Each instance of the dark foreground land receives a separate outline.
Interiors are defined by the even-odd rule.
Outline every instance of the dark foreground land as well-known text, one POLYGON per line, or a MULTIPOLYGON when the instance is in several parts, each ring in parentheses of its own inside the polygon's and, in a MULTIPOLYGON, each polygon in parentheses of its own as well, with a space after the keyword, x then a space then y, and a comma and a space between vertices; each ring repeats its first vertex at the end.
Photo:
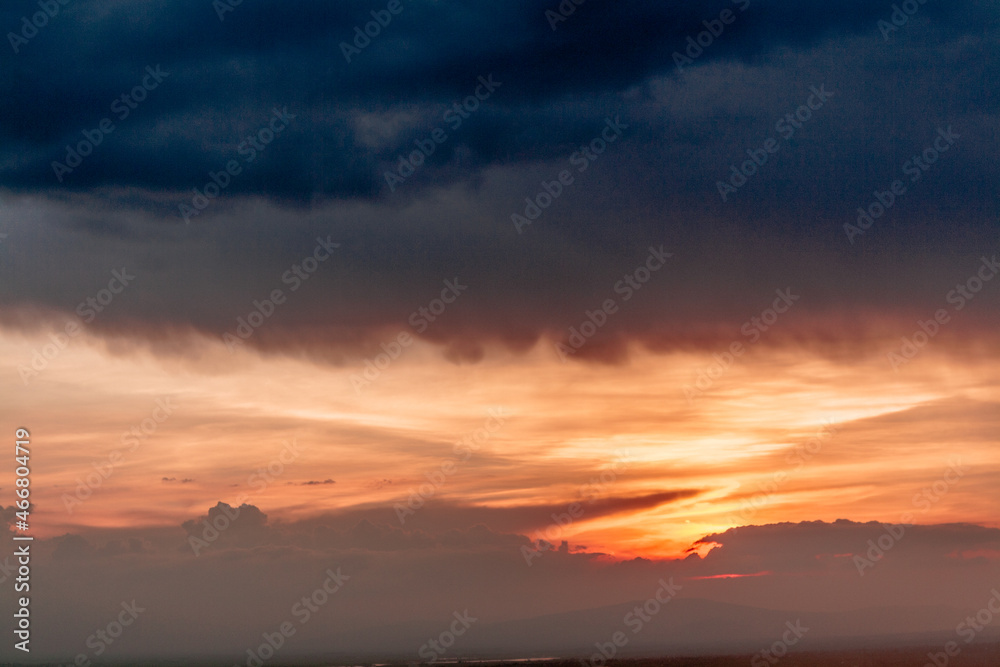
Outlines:
MULTIPOLYGON (((942 647, 931 647, 896 649, 873 649, 790 653, 780 659, 772 658, 772 662, 759 655, 742 655, 625 659, 608 661, 605 667, 934 667, 1000 667, 1000 643, 966 645, 956 657, 941 656, 942 647), (938 654, 936 662, 932 662, 929 654, 938 654)), ((602 667, 583 660, 562 660, 545 663, 549 667, 602 667)), ((507 663, 508 667, 524 667, 523 663, 507 663)))
MULTIPOLYGON (((908 648, 904 649, 876 649, 791 653, 771 663, 762 656, 746 655, 732 656, 659 658, 609 661, 608 667, 766 667, 877 667, 1000 667, 1000 643, 966 646, 956 657, 938 656, 938 664, 931 661, 928 653, 936 654, 942 651, 941 647, 908 648)), ((564 667, 583 667, 580 661, 564 663, 564 667)))
MULTIPOLYGON (((1000 667, 1000 643, 965 645, 957 656, 945 656, 939 646, 887 649, 879 648, 790 653, 780 658, 766 658, 758 654, 648 658, 613 659, 595 664, 583 659, 518 660, 514 661, 479 659, 465 661, 447 660, 436 663, 442 667, 730 667, 1000 667)), ((389 659, 385 661, 338 659, 265 662, 261 667, 416 667, 428 664, 411 661, 389 659)), ((92 662, 91 667, 106 665, 118 667, 176 667, 183 665, 190 667, 232 667, 233 661, 190 660, 92 662)), ((31 663, 39 667, 61 667, 60 663, 31 663)), ((1 662, 0 667, 15 666, 19 667, 25 663, 1 662)))
MULTIPOLYGON (((770 661, 763 656, 750 654, 719 656, 644 658, 610 660, 603 667, 1000 667, 1000 643, 965 645, 957 656, 944 655, 940 646, 890 649, 860 649, 836 651, 790 653, 779 659, 772 657, 770 661), (935 654, 934 662, 929 654, 935 654)), ((546 667, 602 667, 600 663, 594 665, 588 661, 578 660, 555 660, 544 663, 546 667)), ((509 662, 492 663, 489 667, 525 667, 525 663, 509 662)))

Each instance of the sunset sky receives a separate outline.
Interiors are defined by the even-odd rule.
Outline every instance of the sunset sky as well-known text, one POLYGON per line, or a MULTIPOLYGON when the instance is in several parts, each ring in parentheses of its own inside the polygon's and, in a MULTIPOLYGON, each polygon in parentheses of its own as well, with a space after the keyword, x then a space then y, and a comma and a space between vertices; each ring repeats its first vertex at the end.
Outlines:
MULTIPOLYGON (((38 542, 38 652, 63 659, 93 654, 86 637, 125 600, 144 595, 152 610, 108 655, 238 657, 335 563, 356 573, 325 621, 361 634, 328 636, 316 625, 288 653, 417 654, 408 641, 469 605, 483 609, 485 626, 648 598, 661 575, 686 582, 685 597, 764 609, 837 613, 879 605, 942 607, 923 627, 912 617, 875 628, 884 635, 952 627, 949 614, 982 604, 1000 580, 1000 266, 997 6, 985 1, 922 4, 908 15, 890 5, 845 0, 816 6, 779 0, 599 3, 321 2, 102 2, 75 0, 32 32, 21 25, 40 5, 20 2, 0 11, 9 47, 0 62, 0 388, 6 432, 31 431, 32 533, 38 542), (858 572, 856 559, 883 530, 879 524, 907 524, 911 531, 873 572, 858 572), (218 540, 205 540, 204 525, 232 506, 242 513, 218 540)), ((11 522, 14 488, 4 473, 0 503, 11 522)))
MULTIPOLYGON (((359 394, 352 389, 351 376, 362 370, 356 363, 334 366, 246 351, 231 356, 221 344, 206 341, 198 359, 156 356, 145 351, 114 354, 98 343, 80 338, 6 403, 46 443, 37 480, 39 532, 52 536, 84 526, 176 525, 220 501, 232 503, 245 493, 271 516, 291 520, 354 509, 399 526, 395 504, 415 506, 411 492, 502 529, 532 534, 551 525, 550 513, 578 500, 649 498, 635 507, 595 509, 558 533, 573 544, 621 556, 678 556, 702 535, 749 523, 820 520, 895 521, 910 510, 920 523, 967 521, 995 527, 999 454, 995 448, 997 367, 930 350, 903 373, 893 374, 879 355, 847 361, 789 344, 749 351, 702 396, 688 402, 682 388, 714 361, 705 353, 633 351, 627 364, 561 363, 550 342, 518 354, 499 350, 476 364, 448 364, 430 344, 412 348, 359 394), (965 475, 931 507, 913 498, 942 478, 956 461, 965 475), (90 495, 80 483, 108 466, 116 450, 123 459, 90 495), (174 410, 161 425, 152 419, 159 399, 174 410), (655 502, 664 491, 686 493, 667 502, 655 502), (131 427, 138 427, 139 438, 122 441, 131 427), (454 472, 440 472, 451 460, 454 472)), ((45 338, 10 333, 4 339, 5 370, 15 377, 17 363, 45 338)), ((433 527, 435 518, 402 512, 407 527, 433 527)))

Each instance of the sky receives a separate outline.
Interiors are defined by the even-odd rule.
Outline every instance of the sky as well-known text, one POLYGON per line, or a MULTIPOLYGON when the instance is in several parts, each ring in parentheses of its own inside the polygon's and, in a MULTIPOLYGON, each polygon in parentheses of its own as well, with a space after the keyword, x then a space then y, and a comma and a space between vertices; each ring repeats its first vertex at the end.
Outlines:
MULTIPOLYGON (((434 0, 375 2, 100 2, 10 3, 0 16, 0 367, 4 429, 30 431, 30 531, 16 530, 15 461, 0 480, 7 533, 34 535, 31 656, 4 642, 5 660, 214 657, 232 664, 287 619, 301 630, 276 650, 282 655, 427 657, 423 641, 470 608, 483 618, 438 659, 499 653, 511 631, 531 650, 583 655, 621 625, 586 616, 598 635, 558 635, 571 616, 651 597, 664 578, 682 585, 676 604, 696 616, 704 603, 740 630, 694 632, 698 646, 768 646, 794 614, 818 614, 817 642, 871 634, 950 633, 1000 585, 998 406, 1000 399, 1000 252, 996 114, 998 14, 993 2, 874 3, 838 0, 815 6, 776 0, 618 3, 522 0, 495 4, 434 0), (132 601, 145 609, 114 643, 90 639, 132 601), (294 600, 334 580, 340 588, 305 621, 291 611, 294 600)), ((629 650, 669 651, 684 643, 667 628, 638 635, 629 650)), ((6 636, 12 631, 13 598, 4 600, 6 636)), ((0 585, 14 585, 3 550, 0 585)))

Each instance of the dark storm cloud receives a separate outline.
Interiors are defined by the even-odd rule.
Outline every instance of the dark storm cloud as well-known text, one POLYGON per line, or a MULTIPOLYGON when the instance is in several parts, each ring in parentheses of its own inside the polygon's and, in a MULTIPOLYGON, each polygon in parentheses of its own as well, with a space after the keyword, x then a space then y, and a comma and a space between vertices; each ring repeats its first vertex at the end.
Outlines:
MULTIPOLYGON (((313 195, 367 196, 386 191, 381 168, 440 124, 443 110, 474 92, 478 77, 493 74, 504 84, 431 160, 437 178, 447 181, 464 175, 444 168, 451 163, 465 168, 558 156, 598 128, 604 116, 628 104, 626 93, 662 76, 677 78, 674 57, 725 8, 737 12, 737 20, 696 58, 694 70, 721 60, 752 63, 781 50, 805 51, 826 40, 869 39, 874 57, 889 58, 875 24, 892 9, 858 0, 825 3, 819 8, 792 2, 753 2, 741 13, 742 3, 587 2, 553 32, 544 13, 558 3, 521 0, 496 6, 451 2, 403 2, 403 9, 362 52, 346 63, 340 44, 352 41, 354 28, 371 20, 371 3, 268 2, 239 5, 220 22, 211 2, 145 3, 101 3, 79 0, 65 7, 27 43, 4 54, 8 74, 0 85, 0 134, 7 152, 0 176, 9 187, 34 190, 59 187, 50 162, 65 159, 65 147, 109 117, 116 127, 74 173, 65 175, 61 187, 83 189, 113 185, 188 192, 235 157, 240 141, 263 126, 275 105, 298 115, 288 132, 227 188, 227 195, 255 193, 308 203, 313 195), (109 105, 141 83, 149 65, 168 74, 122 121, 109 105), (361 128, 367 118, 389 134, 376 147, 365 141, 361 128), (408 117, 394 124, 386 116, 405 111, 408 117)), ((927 4, 907 30, 924 31, 930 21, 942 41, 980 32, 991 16, 980 3, 927 4)), ((0 14, 0 26, 18 32, 22 16, 38 9, 33 3, 17 3, 0 14)), ((677 127, 680 134, 697 133, 702 148, 716 140, 688 118, 677 127)), ((648 140, 657 134, 651 126, 636 130, 648 140)))
MULTIPOLYGON (((590 1, 552 30, 544 14, 558 3, 519 2, 492 5, 412 1, 348 64, 338 46, 383 6, 358 3, 241 3, 220 22, 211 3, 69 3, 17 52, 2 55, 9 76, 0 78, 0 184, 7 187, 0 300, 7 325, 30 326, 53 309, 58 323, 106 284, 110 271, 126 267, 138 277, 86 330, 146 338, 162 351, 194 349, 178 340, 187 332, 219 339, 269 294, 322 237, 341 243, 341 249, 245 343, 251 347, 342 360, 344 351, 369 353, 402 330, 445 346, 448 360, 475 362, 494 341, 522 350, 544 336, 562 341, 610 296, 621 279, 644 263, 648 247, 663 247, 675 257, 573 357, 620 361, 627 341, 638 340, 654 349, 715 348, 741 338, 740 326, 772 303, 775 290, 791 288, 803 298, 766 342, 800 342, 841 352, 850 337, 901 336, 944 304, 945 295, 997 252, 998 177, 992 70, 999 66, 995 15, 984 2, 928 3, 885 41, 876 23, 891 16, 892 5, 836 1, 816 7, 789 2, 727 2, 613 4, 590 1), (907 192, 864 234, 849 240, 843 228, 897 179, 906 179, 907 192), (392 194, 383 175, 439 127, 448 139, 392 194), (417 332, 407 319, 457 276, 469 289, 435 324, 417 332), (59 185, 51 166, 107 116, 116 127, 59 185), (185 226, 178 211, 234 158, 243 164, 218 198, 185 226), (673 56, 728 7, 738 18, 680 73, 673 56), (772 137, 781 148, 724 203, 716 186, 772 137), (565 168, 575 178, 535 222, 517 231, 511 220, 565 168), (455 130, 443 115, 490 76, 503 83, 455 130), (901 170, 950 127, 959 137, 915 183, 901 170), (569 159, 618 117, 623 132, 583 173, 569 159), (775 123, 808 102, 819 85, 834 93, 786 140, 775 123), (287 108, 287 125, 250 163, 240 144, 287 108), (122 121, 109 105, 145 80, 151 88, 122 121)), ((984 294, 937 339, 994 334, 996 313, 984 294)), ((0 25, 15 31, 34 4, 21 3, 0 13, 0 25)))

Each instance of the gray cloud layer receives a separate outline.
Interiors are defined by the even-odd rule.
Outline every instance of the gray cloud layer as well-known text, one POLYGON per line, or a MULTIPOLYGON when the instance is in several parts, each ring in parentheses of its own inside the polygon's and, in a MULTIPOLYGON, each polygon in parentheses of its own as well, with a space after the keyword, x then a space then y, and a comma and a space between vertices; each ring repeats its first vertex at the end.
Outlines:
POLYGON ((495 643, 518 627, 523 644, 541 650, 588 651, 594 641, 619 629, 624 612, 654 595, 664 577, 681 585, 677 612, 637 641, 644 646, 727 641, 728 626, 748 643, 771 642, 766 617, 780 624, 791 614, 809 614, 817 637, 830 641, 844 633, 860 636, 924 628, 928 632, 950 633, 965 611, 985 605, 995 581, 995 555, 1000 544, 999 530, 967 525, 913 526, 861 577, 849 554, 863 554, 887 532, 884 526, 844 521, 745 527, 704 538, 721 546, 702 559, 694 555, 682 561, 606 563, 597 555, 551 550, 527 565, 522 551, 529 538, 461 521, 451 529, 412 530, 336 515, 295 523, 272 524, 254 507, 245 505, 236 521, 195 556, 187 538, 207 534, 196 526, 231 509, 220 505, 185 528, 90 530, 36 543, 33 560, 34 642, 48 654, 66 661, 79 652, 93 654, 87 638, 118 616, 121 602, 135 602, 145 610, 118 643, 106 647, 107 657, 215 655, 232 660, 288 619, 299 629, 282 654, 286 658, 314 651, 409 656, 457 611, 469 609, 480 623, 460 649, 463 655, 497 650, 495 643), (325 583, 328 568, 350 578, 307 622, 293 612, 295 603, 325 583), (675 638, 679 618, 697 619, 704 613, 717 618, 675 638), (563 631, 571 613, 579 615, 570 627, 586 629, 579 644, 563 631), (876 615, 853 616, 842 612, 880 607, 876 615), (623 611, 579 614, 620 603, 623 611), (714 575, 759 575, 733 579, 705 579, 714 575), (859 617, 879 622, 859 629, 859 617))

